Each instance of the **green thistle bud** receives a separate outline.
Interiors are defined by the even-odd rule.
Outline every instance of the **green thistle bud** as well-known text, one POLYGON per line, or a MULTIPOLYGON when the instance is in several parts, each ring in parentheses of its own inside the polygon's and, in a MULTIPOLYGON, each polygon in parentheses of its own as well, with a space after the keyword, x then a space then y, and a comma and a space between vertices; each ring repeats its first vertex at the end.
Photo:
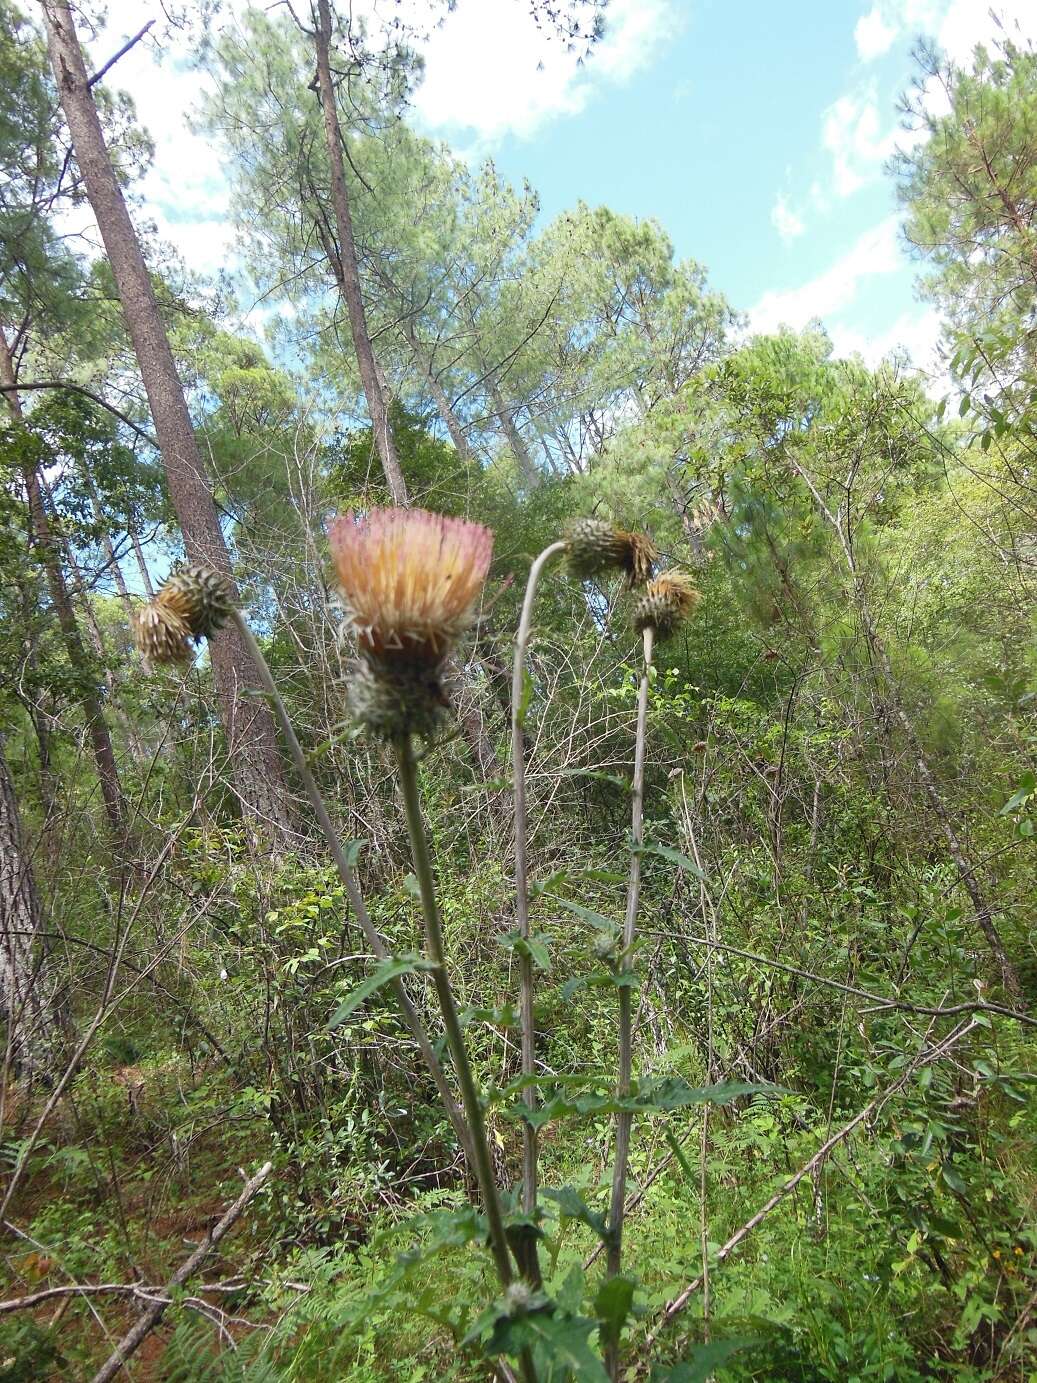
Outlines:
POLYGON ((388 740, 412 734, 428 737, 433 734, 450 704, 441 684, 438 667, 424 663, 401 660, 397 662, 363 657, 352 667, 347 684, 348 705, 354 719, 375 735, 388 740))
POLYGON ((618 935, 610 933, 599 933, 594 937, 593 948, 596 958, 602 961, 613 961, 619 949, 620 939, 618 935))
POLYGON ((646 534, 622 530, 603 520, 586 517, 574 520, 568 528, 565 539, 568 564, 573 575, 580 579, 587 579, 610 569, 622 569, 631 588, 648 580, 659 553, 646 534))
POLYGON ((229 578, 201 564, 192 563, 171 575, 157 597, 178 601, 180 609, 193 637, 197 639, 210 637, 225 624, 235 606, 235 594, 233 584, 229 578))
POLYGON ((517 1279, 508 1285, 503 1295, 503 1302, 508 1315, 513 1317, 523 1315, 528 1311, 533 1295, 532 1290, 528 1283, 517 1279))
POLYGON ((660 641, 672 636, 693 612, 700 600, 700 594, 685 574, 678 571, 672 571, 649 583, 634 606, 632 620, 634 626, 639 632, 651 627, 660 641))

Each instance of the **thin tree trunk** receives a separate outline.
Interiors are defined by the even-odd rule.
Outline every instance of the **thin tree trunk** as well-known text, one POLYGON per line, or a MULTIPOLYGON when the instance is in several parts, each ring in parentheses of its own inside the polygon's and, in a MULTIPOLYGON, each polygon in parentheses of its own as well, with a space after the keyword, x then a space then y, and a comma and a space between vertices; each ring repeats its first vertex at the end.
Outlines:
POLYGON ((119 596, 126 602, 129 598, 129 593, 111 537, 104 520, 99 496, 88 468, 84 465, 82 471, 83 482, 90 498, 91 506, 101 539, 103 549, 119 596))
POLYGON ((6 1049, 0 1058, 2 1066, 9 1066, 27 1081, 50 1075, 59 1051, 60 1026, 42 954, 37 952, 41 915, 31 862, 24 846, 14 790, 0 736, 0 1014, 6 1025, 6 1049))
POLYGON ((150 599, 154 596, 155 592, 137 530, 135 520, 131 517, 127 522, 127 530, 131 539, 138 568, 146 595, 150 599))
MULTIPOLYGON (((187 555, 230 577, 230 561, 183 391, 149 274, 105 141, 72 17, 66 0, 41 0, 47 31, 49 53, 74 151, 111 266, 147 395, 172 501, 182 528, 187 555)), ((286 801, 273 719, 267 706, 258 696, 258 678, 236 629, 230 624, 209 643, 214 677, 237 790, 246 811, 263 823, 262 833, 279 839, 287 829, 284 817, 286 801)))
POLYGON ((993 910, 985 899, 974 869, 967 858, 953 821, 903 701, 898 680, 872 615, 865 585, 858 566, 849 530, 849 502, 845 529, 839 513, 833 513, 810 475, 794 461, 794 468, 809 489, 819 510, 836 534, 852 584, 852 597, 879 684, 879 694, 900 726, 913 756, 918 777, 933 814, 938 821, 960 880, 973 905, 975 923, 983 935, 1000 973, 1006 991, 1018 1005, 1022 996, 1020 980, 993 918, 993 910))
POLYGON ((513 414, 504 398, 494 373, 490 372, 486 379, 494 409, 511 450, 519 462, 526 479, 534 483, 539 474, 532 456, 514 420, 513 414))
MULTIPOLYGON (((61 630, 68 660, 77 681, 80 701, 86 720, 106 814, 113 831, 121 835, 124 825, 123 801, 114 752, 94 681, 93 672, 81 638, 61 563, 59 539, 55 535, 43 498, 43 485, 34 461, 29 460, 23 470, 27 494, 32 540, 44 569, 52 602, 61 630)), ((12 359, 5 333, 0 329, 0 379, 7 387, 16 384, 12 359)), ((25 426, 18 392, 9 387, 3 393, 16 427, 25 426)))
POLYGON ((332 22, 329 0, 317 0, 314 39, 317 67, 317 88, 323 116, 331 177, 331 194, 336 227, 337 244, 331 256, 336 280, 346 303, 360 376, 380 460, 394 504, 406 505, 408 501, 406 486, 393 441, 387 407, 369 334, 362 295, 344 162, 342 137, 330 61, 332 22))
MULTIPOLYGON (((104 677, 113 717, 134 759, 139 761, 146 755, 132 721, 119 704, 117 682, 108 660, 108 650, 104 634, 89 596, 83 574, 71 545, 63 537, 62 544, 63 556, 74 583, 74 591, 86 622, 88 637, 97 657, 104 667, 104 677)), ((128 594, 110 538, 104 532, 103 544, 109 556, 110 566, 116 577, 116 584, 122 596, 128 600, 128 594)), ((92 483, 88 477, 88 488, 91 493, 95 514, 101 515, 92 483)), ((49 500, 53 509, 53 500, 45 483, 42 487, 44 503, 49 500)))
POLYGON ((477 459, 469 443, 448 396, 435 374, 429 354, 418 340, 411 321, 404 316, 401 322, 401 330, 417 366, 424 376, 437 411, 447 430, 458 456, 467 464, 477 463, 477 459))

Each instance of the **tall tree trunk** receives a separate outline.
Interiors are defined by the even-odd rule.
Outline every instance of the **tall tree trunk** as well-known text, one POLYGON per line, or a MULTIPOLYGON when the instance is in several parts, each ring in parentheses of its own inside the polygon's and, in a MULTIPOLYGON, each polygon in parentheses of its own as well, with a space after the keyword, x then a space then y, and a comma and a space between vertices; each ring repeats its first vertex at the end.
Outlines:
MULTIPOLYGON (((66 0, 41 0, 47 31, 49 53, 77 161, 114 276, 149 403, 172 501, 182 528, 187 555, 230 577, 230 560, 173 356, 140 245, 106 146, 74 24, 66 0)), ((273 718, 261 696, 258 678, 238 632, 230 624, 210 642, 212 666, 237 789, 246 812, 263 824, 261 833, 279 838, 287 828, 283 818, 287 804, 273 718)))
POLYGON ((331 195, 336 227, 337 246, 329 247, 336 280, 346 303, 360 376, 380 460, 394 504, 406 505, 408 501, 406 486, 393 441, 387 407, 370 338, 362 296, 343 152, 343 141, 330 62, 332 20, 329 0, 316 0, 314 40, 317 66, 317 88, 323 116, 331 177, 331 195))
POLYGON ((10 1065, 26 1081, 53 1074, 60 1047, 61 1027, 40 944, 41 917, 32 866, 24 845, 14 790, 0 736, 0 1015, 6 1026, 6 1048, 0 1055, 0 1065, 10 1065))
POLYGON ((531 484, 535 484, 539 478, 539 473, 535 462, 515 422, 513 413, 505 400, 494 372, 490 371, 487 376, 487 383, 494 410, 509 446, 519 463, 525 480, 531 484))
MULTIPOLYGON (((362 296, 343 151, 343 140, 331 70, 332 15, 329 0, 314 0, 315 29, 313 33, 317 67, 317 89, 322 109, 331 177, 331 190, 337 244, 331 245, 324 238, 338 286, 346 302, 358 367, 382 469, 395 505, 406 506, 410 502, 392 437, 384 388, 370 338, 362 296)), ((491 780, 500 773, 500 761, 485 728, 481 707, 473 702, 461 707, 461 728, 482 774, 491 780)), ((447 668, 447 683, 457 694, 461 688, 463 672, 454 658, 447 668)))
MULTIPOLYGON (((43 484, 34 460, 25 463, 23 472, 27 494, 32 540, 44 569, 52 602, 61 630, 67 656, 79 688, 79 698, 86 720, 106 814, 112 830, 121 835, 124 825, 123 801, 115 756, 96 687, 92 668, 81 638, 61 562, 60 543, 54 532, 44 501, 43 484)), ((6 387, 4 396, 16 427, 24 427, 24 422, 19 394, 12 387, 16 382, 12 359, 5 332, 0 329, 0 379, 6 387)))

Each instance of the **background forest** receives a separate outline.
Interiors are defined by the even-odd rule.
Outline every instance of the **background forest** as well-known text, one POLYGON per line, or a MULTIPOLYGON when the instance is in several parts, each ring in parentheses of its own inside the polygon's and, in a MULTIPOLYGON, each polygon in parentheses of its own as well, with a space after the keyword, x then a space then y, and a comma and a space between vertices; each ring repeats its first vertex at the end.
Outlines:
MULTIPOLYGON (((545 222, 534 193, 422 136, 408 114, 421 71, 413 43, 440 14, 432 0, 384 38, 329 0, 180 16, 209 80, 197 123, 228 160, 239 264, 271 308, 264 337, 244 330, 230 280, 203 281, 126 212, 154 151, 113 66, 90 72, 87 8, 0 6, 0 1379, 227 1380, 636 1379, 1037 1380, 1037 950, 1034 946, 1037 524, 1037 52, 1007 35, 963 66, 923 45, 903 116, 914 136, 890 167, 924 294, 942 314, 946 376, 935 389, 894 356, 877 368, 835 356, 822 328, 753 336, 697 262, 678 260, 662 226, 581 203, 545 222), (422 900, 391 749, 351 720, 343 687, 355 652, 327 548, 331 517, 392 503, 487 524, 496 544, 477 616, 446 673, 453 713, 421 749, 417 772, 456 999, 504 1209, 515 1281, 501 1292, 474 1169, 358 919, 352 877, 392 955, 421 952, 422 900), (648 668, 621 578, 545 561, 515 690, 512 655, 531 563, 585 517, 652 536, 662 570, 689 573, 702 599, 648 668), (184 667, 143 659, 130 618, 184 559, 231 578, 241 611, 184 667), (617 1119, 633 1118, 621 1271, 610 1201, 617 1119), (258 641, 305 755, 304 776, 288 753, 247 629, 258 641), (635 1101, 613 1098, 622 1006, 632 1018, 635 1101), (524 771, 526 869, 516 872, 512 733, 524 771), (618 945, 631 871, 641 872, 636 946, 618 945), (66 218, 90 206, 105 253, 86 253, 66 218), (636 742, 644 743, 643 825, 630 815, 636 742), (342 871, 314 814, 309 773, 328 807, 342 871), (539 1145, 539 1197, 521 1193, 529 1146, 539 1145), (524 1064, 520 994, 531 998, 533 1065, 524 1064)), ((553 41, 593 55, 607 6, 533 2, 553 41)), ((413 958, 393 971, 454 1085, 431 971, 413 958)), ((144 42, 165 43, 172 21, 160 15, 144 42)))

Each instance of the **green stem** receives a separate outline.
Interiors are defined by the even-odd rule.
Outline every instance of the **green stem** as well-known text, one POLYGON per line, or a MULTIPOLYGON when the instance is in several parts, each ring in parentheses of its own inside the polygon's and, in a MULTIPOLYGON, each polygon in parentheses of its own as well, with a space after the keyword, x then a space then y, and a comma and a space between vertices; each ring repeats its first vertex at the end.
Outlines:
MULTIPOLYGON (((382 962, 390 957, 388 948, 370 918, 354 876, 288 715, 264 655, 240 611, 234 610, 232 617, 252 658, 288 748, 290 756, 314 811, 336 866, 348 898, 372 953, 382 962)), ((433 1080, 469 1165, 474 1168, 470 1132, 455 1099, 422 1020, 406 992, 402 979, 398 978, 391 982, 391 987, 411 1033, 433 1080)))
POLYGON ((394 741, 416 876, 418 881, 423 909, 428 957, 434 967, 431 972, 440 1004, 448 1046, 461 1092, 463 1106, 472 1137, 474 1163, 488 1225, 491 1248, 502 1285, 506 1287, 513 1281, 513 1272, 483 1113, 482 1102, 468 1058, 461 1025, 446 966, 446 956, 441 920, 420 803, 416 763, 411 738, 407 736, 394 741))
MULTIPOLYGON (((632 968, 632 953, 639 909, 642 855, 639 848, 643 843, 643 812, 649 682, 653 656, 655 630, 650 626, 643 631, 643 668, 639 686, 632 795, 632 844, 620 970, 627 974, 632 968)), ((617 1112, 615 1155, 609 1221, 607 1273, 610 1277, 618 1274, 621 1268, 625 1194, 633 1116, 630 1112, 617 1112)), ((633 1057, 632 987, 625 985, 619 988, 619 1028, 617 1097, 625 1100, 631 1093, 633 1057)), ((618 1378, 618 1349, 614 1345, 608 1352, 607 1364, 612 1378, 618 1378)))
MULTIPOLYGON (((527 653, 532 623, 532 607, 540 575, 550 559, 565 550, 566 544, 560 541, 552 544, 539 554, 531 566, 515 644, 512 690, 512 760, 513 768, 516 894, 516 924, 519 935, 527 941, 530 935, 527 854, 527 812, 523 716, 522 711, 527 653)), ((535 1075, 534 963, 527 948, 519 956, 521 1058, 522 1075, 528 1078, 535 1075)), ((527 1214, 534 1214, 537 1208, 538 1178, 538 1132, 530 1120, 523 1120, 523 1208, 527 1214)), ((525 1088, 523 1098, 530 1111, 537 1106, 537 1091, 531 1082, 525 1088)), ((537 1275, 534 1244, 530 1275, 537 1275)))
MULTIPOLYGON (((394 741, 416 876, 418 880, 426 927, 427 950, 434 967, 431 973, 440 1002, 448 1046, 454 1065, 471 1134, 472 1152, 488 1226, 491 1248, 502 1286, 508 1288, 514 1277, 479 1091, 469 1062, 461 1025, 447 971, 444 937, 420 803, 416 762, 410 735, 394 741)), ((530 1349, 526 1348, 519 1354, 519 1363, 525 1383, 537 1383, 537 1376, 530 1349)))

